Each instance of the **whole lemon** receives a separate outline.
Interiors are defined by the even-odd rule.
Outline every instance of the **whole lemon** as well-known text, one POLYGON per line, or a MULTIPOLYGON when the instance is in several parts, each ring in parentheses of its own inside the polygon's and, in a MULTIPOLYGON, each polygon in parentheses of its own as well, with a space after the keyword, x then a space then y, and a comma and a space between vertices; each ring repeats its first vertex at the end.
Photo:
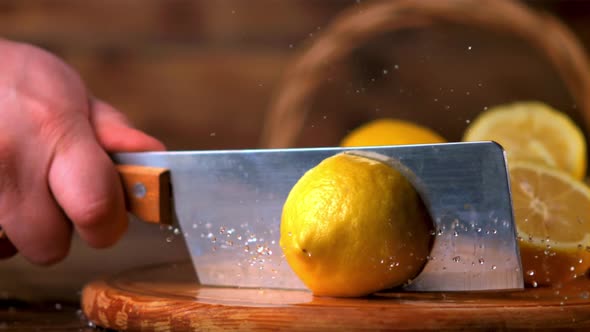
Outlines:
POLYGON ((314 295, 323 296, 348 297, 362 296, 381 290, 398 286, 410 280, 420 272, 430 252, 432 239, 432 222, 417 192, 402 174, 391 166, 383 162, 357 155, 342 153, 325 159, 318 165, 305 173, 294 186, 287 197, 282 214, 280 244, 288 264, 314 295))
POLYGON ((386 118, 382 118, 368 122, 353 130, 341 140, 340 146, 348 147, 357 146, 397 145, 408 144, 420 144, 443 143, 447 140, 432 129, 407 121, 399 119, 386 118))

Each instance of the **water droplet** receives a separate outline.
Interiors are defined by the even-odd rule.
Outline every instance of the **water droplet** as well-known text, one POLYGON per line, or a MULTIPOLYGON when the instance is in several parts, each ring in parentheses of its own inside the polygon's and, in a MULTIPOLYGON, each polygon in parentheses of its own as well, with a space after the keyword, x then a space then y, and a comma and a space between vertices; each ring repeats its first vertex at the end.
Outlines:
POLYGON ((468 50, 472 50, 472 46, 468 46, 468 50))
POLYGON ((529 276, 533 276, 535 275, 535 271, 533 270, 530 270, 526 271, 526 274, 529 276))
POLYGON ((578 263, 580 264, 583 263, 583 259, 579 259, 578 263))
POLYGON ((195 223, 193 223, 192 226, 193 229, 195 229, 199 226, 195 223))
POLYGON ((575 267, 573 266, 571 266, 569 270, 573 272, 574 270, 575 272, 575 267))
POLYGON ((456 256, 451 259, 455 262, 460 262, 461 259, 460 256, 456 256))
POLYGON ((250 249, 248 245, 245 245, 244 248, 245 253, 246 252, 250 252, 250 249))
POLYGON ((482 228, 479 228, 479 226, 476 230, 477 233, 481 233, 482 232, 482 228))
POLYGON ((587 299, 590 298, 590 292, 588 291, 584 291, 580 293, 579 296, 579 297, 583 299, 587 299))
POLYGON ((538 283, 535 281, 534 280, 531 284, 533 285, 531 286, 535 288, 538 287, 538 283))
POLYGON ((397 65, 394 65, 394 69, 398 70, 399 69, 399 65, 395 64, 397 65))
POLYGON ((169 243, 173 241, 173 238, 169 236, 170 237, 166 237, 165 241, 169 243))
POLYGON ((384 69, 383 72, 384 75, 387 75, 388 74, 388 70, 386 69, 384 69))
POLYGON ((445 107, 445 110, 449 110, 450 109, 450 105, 445 105, 444 109, 445 107))
POLYGON ((497 266, 496 265, 492 265, 491 269, 494 270, 498 269, 497 268, 497 266))
POLYGON ((484 258, 479 258, 478 261, 479 264, 482 265, 486 262, 485 261, 484 258))
POLYGON ((219 230, 219 234, 224 234, 225 232, 225 227, 221 226, 219 230))
POLYGON ((175 228, 173 232, 174 235, 179 235, 181 234, 181 230, 179 228, 175 228))
POLYGON ((464 121, 467 123, 468 124, 472 121, 468 119, 464 121))
POLYGON ((453 234, 453 236, 457 237, 458 236, 458 232, 456 231, 454 231, 453 234))
POLYGON ((62 304, 58 303, 55 303, 55 309, 58 310, 62 310, 62 304))

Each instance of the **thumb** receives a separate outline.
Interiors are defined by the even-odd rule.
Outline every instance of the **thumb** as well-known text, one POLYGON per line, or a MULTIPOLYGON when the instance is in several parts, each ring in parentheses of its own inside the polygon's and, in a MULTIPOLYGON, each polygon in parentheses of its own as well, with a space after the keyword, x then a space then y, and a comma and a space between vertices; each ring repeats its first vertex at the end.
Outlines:
POLYGON ((127 152, 150 151, 160 151, 165 150, 165 145, 155 138, 146 134, 139 130, 133 128, 125 116, 106 103, 97 99, 90 100, 90 120, 98 141, 104 149, 110 152, 127 152))

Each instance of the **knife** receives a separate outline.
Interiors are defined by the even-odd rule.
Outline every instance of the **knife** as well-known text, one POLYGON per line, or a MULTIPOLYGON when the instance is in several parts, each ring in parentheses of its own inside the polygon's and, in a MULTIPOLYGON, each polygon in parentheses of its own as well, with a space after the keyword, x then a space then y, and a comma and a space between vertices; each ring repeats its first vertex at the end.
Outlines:
POLYGON ((433 248, 421 273, 403 289, 410 291, 465 291, 522 289, 524 284, 514 221, 505 152, 501 146, 493 142, 460 142, 453 143, 343 148, 306 148, 118 153, 112 156, 121 175, 131 216, 142 221, 171 225, 181 232, 188 248, 195 272, 201 284, 214 286, 294 289, 306 289, 303 284, 289 267, 279 245, 281 212, 285 200, 292 187, 303 174, 326 158, 342 152, 376 153, 396 161, 392 165, 400 170, 414 186, 424 201, 436 228, 433 248))

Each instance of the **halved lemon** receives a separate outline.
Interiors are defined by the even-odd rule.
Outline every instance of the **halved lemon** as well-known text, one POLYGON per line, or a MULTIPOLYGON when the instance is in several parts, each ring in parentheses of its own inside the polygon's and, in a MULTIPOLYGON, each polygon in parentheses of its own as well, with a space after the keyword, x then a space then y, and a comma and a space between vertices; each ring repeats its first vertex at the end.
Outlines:
POLYGON ((590 187, 563 171, 530 162, 515 162, 510 165, 511 188, 513 197, 513 204, 525 280, 528 285, 555 285, 584 275, 590 266, 590 187))
POLYGON ((475 141, 490 140, 495 141, 504 147, 509 162, 516 161, 533 161, 566 171, 577 179, 583 179, 586 173, 587 161, 585 137, 580 129, 567 115, 543 103, 534 101, 526 101, 496 106, 482 113, 470 124, 463 137, 463 141, 475 141))
POLYGON ((412 122, 399 119, 387 118, 380 118, 366 123, 353 130, 341 140, 340 146, 346 147, 361 146, 395 145, 412 144, 422 144, 441 143, 446 142, 446 139, 432 129, 412 122))

